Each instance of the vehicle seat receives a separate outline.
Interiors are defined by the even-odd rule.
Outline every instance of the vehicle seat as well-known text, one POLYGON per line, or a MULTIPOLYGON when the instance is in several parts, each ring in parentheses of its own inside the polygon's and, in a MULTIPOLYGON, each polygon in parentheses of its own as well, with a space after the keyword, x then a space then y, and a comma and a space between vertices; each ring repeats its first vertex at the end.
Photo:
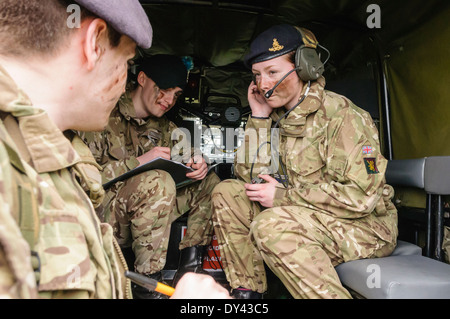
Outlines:
POLYGON ((405 241, 399 240, 398 239, 397 244, 397 245, 395 249, 390 256, 402 256, 407 255, 405 256, 414 255, 422 255, 422 249, 418 246, 414 244, 405 241))
POLYGON ((391 185, 400 185, 424 189, 429 199, 433 196, 439 198, 437 207, 427 203, 427 241, 426 253, 428 257, 422 256, 422 250, 419 246, 399 240, 393 253, 389 257, 356 260, 344 263, 335 268, 343 285, 348 288, 354 296, 370 299, 450 299, 450 265, 441 261, 441 250, 443 226, 443 210, 441 196, 450 194, 450 178, 447 168, 450 163, 450 157, 430 157, 417 159, 395 160, 389 161, 386 174, 386 182, 391 185), (431 247, 432 238, 435 237, 435 245, 431 247), (436 226, 433 225, 432 220, 436 220, 436 226))
POLYGON ((344 263, 336 267, 337 272, 343 285, 349 289, 356 296, 369 299, 446 299, 450 298, 450 265, 444 263, 421 255, 422 251, 420 247, 413 244, 402 241, 398 241, 398 246, 389 257, 357 260, 344 263))

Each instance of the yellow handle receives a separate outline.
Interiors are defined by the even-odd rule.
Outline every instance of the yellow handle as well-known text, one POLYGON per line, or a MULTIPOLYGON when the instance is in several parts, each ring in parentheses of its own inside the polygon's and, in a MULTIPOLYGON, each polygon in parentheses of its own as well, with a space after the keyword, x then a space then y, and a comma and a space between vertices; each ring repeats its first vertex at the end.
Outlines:
POLYGON ((154 290, 160 293, 164 294, 168 296, 172 296, 175 291, 175 289, 174 288, 158 282, 157 286, 154 290))

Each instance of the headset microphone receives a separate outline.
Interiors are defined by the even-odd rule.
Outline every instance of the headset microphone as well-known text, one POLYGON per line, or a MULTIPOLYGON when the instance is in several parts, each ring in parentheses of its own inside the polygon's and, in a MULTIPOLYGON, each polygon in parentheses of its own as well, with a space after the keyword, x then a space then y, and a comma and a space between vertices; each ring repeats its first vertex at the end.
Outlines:
POLYGON ((290 71, 279 80, 273 88, 268 91, 264 94, 265 98, 267 98, 267 99, 271 97, 275 89, 280 85, 282 81, 284 81, 287 76, 288 76, 293 72, 297 70, 298 70, 298 66, 290 71))

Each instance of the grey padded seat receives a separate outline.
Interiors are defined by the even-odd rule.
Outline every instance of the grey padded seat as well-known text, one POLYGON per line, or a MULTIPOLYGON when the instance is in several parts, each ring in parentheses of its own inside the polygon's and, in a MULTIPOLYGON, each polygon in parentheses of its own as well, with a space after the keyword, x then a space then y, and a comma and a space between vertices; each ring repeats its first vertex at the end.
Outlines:
POLYGON ((411 255, 422 255, 422 249, 418 246, 414 244, 400 240, 397 240, 397 245, 395 249, 390 256, 411 255))
MULTIPOLYGON (((421 248, 415 245, 402 241, 398 241, 397 247, 390 256, 381 258, 365 259, 347 262, 335 267, 343 285, 366 299, 450 299, 450 265, 440 261, 423 256, 421 248)), ((450 195, 450 170, 446 169, 450 166, 450 155, 441 157, 429 157, 425 158, 389 161, 386 173, 387 184, 413 187, 425 190, 427 194, 427 202, 430 196, 436 196, 439 200, 441 195, 450 195)), ((435 250, 440 251, 442 240, 443 209, 441 203, 434 214, 441 225, 437 229, 435 250)), ((427 213, 429 217, 433 213, 432 206, 427 206, 427 213)), ((431 232, 427 230, 427 241, 430 242, 431 232)), ((431 248, 428 244, 426 250, 429 257, 431 248)), ((430 218, 426 224, 432 227, 430 218)))
POLYGON ((365 259, 348 262, 335 267, 343 285, 349 288, 365 298, 370 299, 450 299, 450 265, 427 257, 420 256, 420 247, 407 243, 398 251, 396 250, 391 256, 382 258, 365 259), (419 249, 419 255, 416 247, 419 249))
MULTIPOLYGON (((335 268, 343 285, 349 288, 364 297, 370 299, 390 299, 390 294, 389 287, 392 286, 391 275, 388 277, 383 276, 385 280, 380 282, 380 288, 369 288, 367 281, 372 274, 373 269, 367 267, 376 264, 380 266, 380 280, 381 278, 381 267, 379 264, 380 260, 386 258, 380 258, 376 259, 370 259, 356 260, 341 264, 335 268)), ((422 249, 418 246, 404 241, 398 240, 396 249, 394 251, 389 257, 389 261, 395 256, 422 256, 422 249)), ((391 267, 389 267, 389 275, 391 273, 391 267)))

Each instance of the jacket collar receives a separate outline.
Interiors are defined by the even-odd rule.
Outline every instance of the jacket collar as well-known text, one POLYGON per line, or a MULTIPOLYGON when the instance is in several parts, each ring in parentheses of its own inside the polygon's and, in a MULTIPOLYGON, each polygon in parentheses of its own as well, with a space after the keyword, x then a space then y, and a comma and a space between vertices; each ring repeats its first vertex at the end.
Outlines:
POLYGON ((144 119, 136 117, 136 113, 130 91, 126 91, 121 97, 118 104, 118 109, 120 114, 128 121, 133 122, 137 124, 137 126, 145 126, 145 130, 152 129, 159 131, 161 130, 162 121, 165 119, 165 116, 158 118, 150 116, 150 117, 144 119))
POLYGON ((42 111, 33 107, 31 102, 24 92, 20 89, 2 66, 0 66, 0 110, 6 113, 11 113, 14 117, 23 116, 37 114, 42 111))
MULTIPOLYGON (((311 86, 308 94, 302 103, 296 107, 293 111, 291 111, 287 117, 281 120, 279 124, 280 134, 285 136, 300 137, 304 136, 306 120, 309 115, 316 112, 320 107, 322 103, 325 81, 324 77, 320 77, 319 79, 311 83, 311 86)), ((280 108, 271 113, 272 120, 276 122, 286 113, 285 109, 280 108)), ((302 91, 301 98, 306 94, 307 85, 304 85, 302 91)))
POLYGON ((138 126, 142 126, 147 124, 149 122, 149 118, 145 119, 139 118, 137 117, 133 101, 131 97, 131 93, 127 90, 121 97, 118 104, 119 110, 119 111, 122 115, 127 121, 134 121, 138 126))
POLYGON ((57 127, 44 110, 33 107, 31 101, 21 89, 19 89, 14 81, 0 65, 0 110, 11 115, 16 118, 22 135, 23 141, 30 154, 34 169, 39 173, 43 173, 55 171, 72 166, 81 160, 72 146, 71 143, 57 127))

